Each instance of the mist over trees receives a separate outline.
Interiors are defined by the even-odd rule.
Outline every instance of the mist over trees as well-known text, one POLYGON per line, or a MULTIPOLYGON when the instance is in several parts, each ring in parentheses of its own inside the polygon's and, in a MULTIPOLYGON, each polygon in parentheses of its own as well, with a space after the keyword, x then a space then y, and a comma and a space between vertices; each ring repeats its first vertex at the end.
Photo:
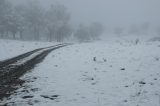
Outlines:
POLYGON ((65 5, 58 3, 53 3, 46 7, 37 0, 26 0, 26 2, 25 3, 21 3, 15 4, 13 2, 9 2, 9 0, 0 0, 0 38, 4 39, 8 39, 29 40, 35 40, 39 41, 40 40, 61 42, 70 39, 76 40, 80 42, 98 40, 104 32, 104 31, 109 31, 109 33, 107 34, 120 36, 127 35, 149 35, 153 34, 160 35, 160 27, 158 26, 154 26, 148 21, 141 22, 137 23, 131 23, 130 22, 128 26, 119 25, 109 26, 106 23, 106 28, 102 23, 98 22, 93 22, 89 24, 87 23, 81 24, 83 23, 77 23, 80 25, 76 26, 72 21, 72 16, 70 12, 65 5), (107 30, 106 29, 107 26, 107 30))
POLYGON ((102 34, 104 30, 104 26, 100 23, 98 22, 94 22, 92 23, 88 26, 81 24, 79 26, 75 32, 74 36, 76 37, 79 42, 87 41, 94 40, 98 40, 102 34))
POLYGON ((159 25, 156 29, 156 32, 159 36, 160 34, 160 27, 159 25))
POLYGON ((89 28, 86 26, 81 24, 80 26, 79 24, 79 26, 75 32, 74 36, 76 37, 79 42, 87 41, 90 40, 89 28))
POLYGON ((160 25, 158 24, 156 25, 152 23, 148 22, 143 22, 135 24, 131 24, 127 26, 122 26, 118 25, 120 26, 115 26, 110 29, 108 27, 108 30, 112 32, 108 33, 112 35, 113 34, 119 36, 126 36, 124 35, 129 36, 129 35, 132 36, 136 35, 141 36, 149 36, 147 35, 152 36, 159 36, 160 34, 160 25))
POLYGON ((14 16, 13 12, 11 8, 11 4, 5 0, 1 0, 0 3, 0 25, 1 37, 3 37, 8 36, 8 32, 9 32, 11 28, 14 23, 13 22, 15 17, 14 16))
POLYGON ((8 1, 6 0, 0 0, 0 38, 10 39, 29 40, 41 40, 54 41, 61 42, 66 39, 70 37, 73 33, 75 38, 79 41, 93 40, 98 39, 98 37, 102 34, 103 30, 103 26, 101 23, 95 22, 90 25, 91 26, 86 27, 82 25, 81 24, 78 28, 74 28, 77 30, 73 30, 71 23, 71 14, 63 4, 55 3, 50 5, 49 9, 44 8, 38 1, 34 0, 28 0, 27 3, 14 5, 8 1))
POLYGON ((70 14, 67 10, 65 6, 57 3, 53 5, 51 5, 51 6, 48 11, 47 10, 46 17, 47 31, 49 35, 49 38, 51 41, 55 39, 59 42, 64 40, 64 38, 69 37, 71 34, 71 30, 70 26, 71 27, 69 23, 70 19, 70 14))
POLYGON ((122 35, 124 30, 122 27, 117 27, 115 28, 114 29, 114 34, 118 35, 122 35))
POLYGON ((104 31, 104 27, 101 23, 97 22, 95 22, 91 23, 91 25, 89 27, 89 33, 91 37, 91 39, 95 40, 98 39, 99 39, 100 35, 102 35, 103 31, 104 31))

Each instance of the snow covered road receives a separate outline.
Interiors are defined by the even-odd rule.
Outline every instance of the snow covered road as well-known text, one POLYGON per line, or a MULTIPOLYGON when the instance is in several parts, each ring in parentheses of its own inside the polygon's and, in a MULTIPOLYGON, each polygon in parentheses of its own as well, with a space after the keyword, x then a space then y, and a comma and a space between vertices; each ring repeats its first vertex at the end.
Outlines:
POLYGON ((26 73, 26 72, 35 67, 36 64, 41 62, 50 52, 54 50, 68 45, 69 44, 58 44, 60 45, 56 45, 44 48, 37 49, 30 52, 28 52, 19 56, 3 61, 0 64, 0 96, 0 100, 3 100, 4 97, 8 97, 17 89, 17 85, 22 85, 22 82, 26 82, 23 80, 19 80, 19 76, 20 77, 26 73))
POLYGON ((60 43, 52 42, 42 42, 26 41, 10 40, 0 39, 0 61, 7 60, 5 59, 11 58, 24 53, 40 48, 42 48, 52 46, 60 43))
POLYGON ((160 42, 142 42, 138 44, 134 44, 131 42, 117 42, 113 43, 99 42, 95 42, 93 43, 89 43, 77 44, 73 45, 54 51, 46 57, 46 59, 35 68, 32 73, 28 73, 21 78, 22 79, 28 81, 19 89, 5 102, 9 104, 7 105, 24 106, 32 105, 37 106, 159 106, 160 104, 160 64, 160 42))

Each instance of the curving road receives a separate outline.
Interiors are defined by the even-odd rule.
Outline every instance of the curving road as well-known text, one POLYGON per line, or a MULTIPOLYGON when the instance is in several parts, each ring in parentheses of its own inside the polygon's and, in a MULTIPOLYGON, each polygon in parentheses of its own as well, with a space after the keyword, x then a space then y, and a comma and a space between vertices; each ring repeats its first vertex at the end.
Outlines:
POLYGON ((57 45, 56 45, 48 47, 36 49, 32 51, 28 52, 13 58, 5 60, 0 62, 0 100, 4 100, 3 99, 8 97, 13 94, 15 90, 18 89, 19 86, 23 86, 22 85, 25 81, 18 79, 28 71, 35 67, 35 65, 39 63, 52 51, 68 45, 70 44, 59 44, 57 45))

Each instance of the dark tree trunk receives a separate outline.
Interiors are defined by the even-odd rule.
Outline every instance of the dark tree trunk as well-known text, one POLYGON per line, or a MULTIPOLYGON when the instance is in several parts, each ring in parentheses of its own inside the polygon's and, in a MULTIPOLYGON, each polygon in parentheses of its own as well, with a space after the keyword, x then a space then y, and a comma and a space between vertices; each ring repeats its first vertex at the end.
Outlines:
POLYGON ((16 39, 16 32, 12 32, 13 34, 13 39, 16 39))
POLYGON ((20 39, 23 40, 23 31, 18 32, 20 33, 20 39))
POLYGON ((1 38, 4 38, 4 31, 2 31, 1 34, 1 38))
POLYGON ((50 30, 49 35, 49 40, 51 43, 52 39, 52 32, 50 30))
POLYGON ((39 34, 40 36, 39 30, 36 26, 34 29, 34 36, 35 40, 40 40, 40 39, 39 36, 40 38, 39 34))
POLYGON ((9 32, 10 31, 6 31, 6 35, 5 38, 8 38, 9 32))

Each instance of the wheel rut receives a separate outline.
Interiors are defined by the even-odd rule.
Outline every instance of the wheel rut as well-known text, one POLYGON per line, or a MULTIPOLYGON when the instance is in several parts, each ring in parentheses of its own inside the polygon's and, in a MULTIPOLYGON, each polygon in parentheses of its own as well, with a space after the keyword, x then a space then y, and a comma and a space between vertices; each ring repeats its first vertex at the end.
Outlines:
POLYGON ((54 50, 61 48, 65 46, 69 45, 71 44, 60 44, 56 45, 48 47, 36 49, 34 50, 23 54, 10 59, 5 60, 0 62, 0 100, 2 100, 11 96, 14 92, 16 90, 22 86, 25 81, 20 79, 20 77, 30 70, 34 68, 38 63, 42 62, 47 55, 54 50))

